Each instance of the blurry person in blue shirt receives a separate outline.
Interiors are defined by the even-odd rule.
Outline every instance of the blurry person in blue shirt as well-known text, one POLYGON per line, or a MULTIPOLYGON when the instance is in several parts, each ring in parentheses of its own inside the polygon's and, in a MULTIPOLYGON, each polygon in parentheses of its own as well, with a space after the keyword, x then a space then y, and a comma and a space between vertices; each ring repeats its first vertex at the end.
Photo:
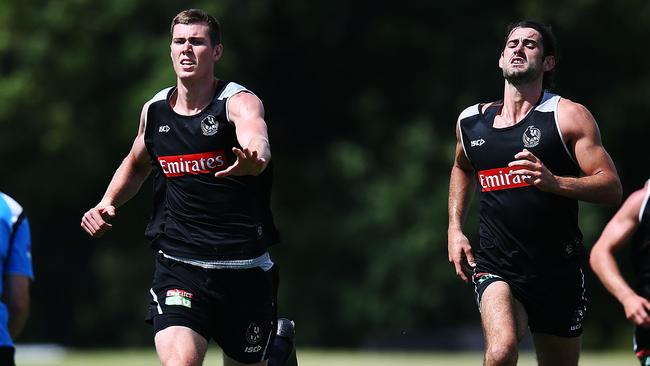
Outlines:
POLYGON ((14 355, 15 351, 13 341, 24 327, 28 316, 30 299, 29 292, 30 283, 33 278, 33 272, 31 258, 31 240, 29 224, 21 205, 4 193, 0 192, 0 272, 3 278, 0 282, 0 365, 7 366, 15 366, 14 355))

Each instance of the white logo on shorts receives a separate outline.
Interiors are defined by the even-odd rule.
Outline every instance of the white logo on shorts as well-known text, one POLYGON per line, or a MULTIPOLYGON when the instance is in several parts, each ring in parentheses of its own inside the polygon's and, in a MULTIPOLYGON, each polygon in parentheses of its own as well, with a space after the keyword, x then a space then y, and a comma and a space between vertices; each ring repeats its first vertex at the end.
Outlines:
POLYGON ((251 322, 248 327, 245 333, 246 340, 252 345, 257 345, 260 341, 262 336, 261 332, 261 328, 257 323, 253 322, 251 322))
POLYGON ((244 352, 247 353, 255 353, 261 351, 262 347, 261 345, 259 345, 255 346, 245 347, 244 352))

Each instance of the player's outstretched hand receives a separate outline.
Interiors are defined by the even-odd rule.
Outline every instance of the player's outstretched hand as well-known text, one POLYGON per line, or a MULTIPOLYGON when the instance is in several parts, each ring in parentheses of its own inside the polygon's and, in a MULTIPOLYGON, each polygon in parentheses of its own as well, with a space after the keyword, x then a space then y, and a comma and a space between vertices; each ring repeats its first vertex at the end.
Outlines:
POLYGON ((112 224, 107 221, 115 216, 115 207, 111 205, 107 206, 100 206, 92 208, 83 215, 81 222, 81 227, 91 236, 95 238, 101 237, 104 233, 112 228, 112 224))
POLYGON ((231 149, 237 157, 237 159, 234 164, 223 170, 215 173, 215 177, 239 176, 248 175, 258 175, 263 171, 266 166, 266 160, 257 156, 257 151, 251 151, 247 148, 242 149, 236 148, 231 149))

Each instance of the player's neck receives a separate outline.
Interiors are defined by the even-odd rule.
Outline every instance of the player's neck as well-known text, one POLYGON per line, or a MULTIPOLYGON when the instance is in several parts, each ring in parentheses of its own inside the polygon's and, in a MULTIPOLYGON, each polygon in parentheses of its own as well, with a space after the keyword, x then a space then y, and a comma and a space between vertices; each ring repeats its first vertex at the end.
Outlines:
POLYGON ((176 113, 183 115, 193 115, 200 112, 209 105, 213 98, 217 82, 216 78, 211 78, 209 83, 204 80, 183 80, 179 79, 177 82, 176 96, 172 98, 172 107, 176 113))
POLYGON ((505 127, 514 125, 526 117, 526 116, 537 104, 543 91, 541 82, 522 85, 513 85, 506 80, 504 90, 503 106, 495 121, 495 127, 505 127))

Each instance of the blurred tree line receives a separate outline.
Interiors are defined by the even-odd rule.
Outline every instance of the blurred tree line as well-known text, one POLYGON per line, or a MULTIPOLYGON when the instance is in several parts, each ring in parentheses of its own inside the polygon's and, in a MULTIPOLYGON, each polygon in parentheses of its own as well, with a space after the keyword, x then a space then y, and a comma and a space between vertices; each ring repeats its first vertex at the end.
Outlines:
MULTIPOLYGON (((157 91, 176 82, 169 58, 169 22, 176 13, 189 6, 205 9, 222 21, 225 55, 217 67, 217 76, 248 86, 264 100, 270 130, 275 168, 273 208, 284 242, 271 250, 281 268, 280 311, 298 322, 299 344, 322 346, 365 346, 381 344, 413 345, 430 338, 429 346, 462 344, 460 329, 471 326, 480 342, 478 316, 471 288, 457 280, 447 259, 446 242, 448 176, 453 155, 455 121, 459 112, 471 103, 501 99, 503 83, 497 64, 507 23, 528 17, 551 23, 558 38, 560 54, 556 92, 586 105, 598 120, 604 143, 619 169, 626 195, 641 186, 649 174, 646 144, 650 89, 647 42, 650 31, 650 3, 642 0, 520 1, 485 2, 361 1, 235 0, 197 1, 188 6, 169 0, 3 0, 0 5, 0 188, 24 204, 33 224, 33 254, 37 279, 34 284, 32 315, 22 342, 55 342, 76 346, 137 346, 151 343, 150 327, 143 323, 154 258, 142 234, 151 208, 149 181, 132 201, 118 210, 114 229, 101 240, 90 240, 78 226, 83 213, 100 199, 114 171, 132 144, 142 104, 157 91)), ((590 305, 585 340, 587 347, 627 346, 630 330, 620 307, 587 270, 590 305)), ((580 217, 588 246, 592 244, 615 209, 584 204, 580 217)), ((474 210, 466 226, 472 240, 476 240, 477 218, 474 210)))

